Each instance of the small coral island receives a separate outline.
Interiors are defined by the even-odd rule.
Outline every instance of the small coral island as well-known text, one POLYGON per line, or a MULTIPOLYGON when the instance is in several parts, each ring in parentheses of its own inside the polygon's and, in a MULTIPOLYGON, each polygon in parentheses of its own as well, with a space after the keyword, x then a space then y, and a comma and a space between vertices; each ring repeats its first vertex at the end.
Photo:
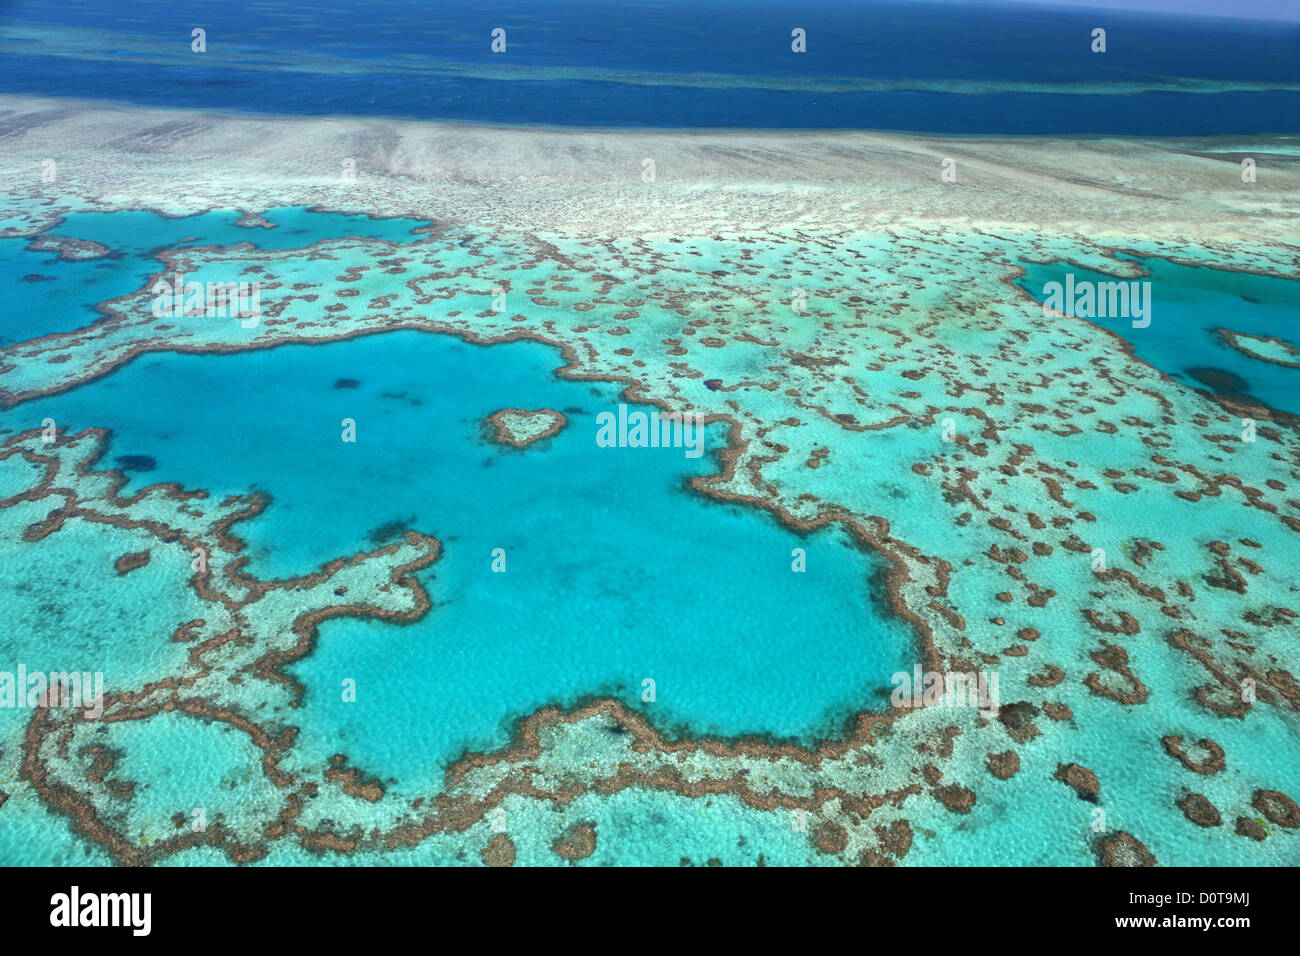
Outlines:
POLYGON ((556 434, 569 423, 561 412, 549 409, 534 410, 504 409, 491 414, 485 421, 485 431, 490 439, 498 444, 518 449, 522 449, 556 434))
POLYGON ((1300 351, 1281 338, 1257 336, 1242 332, 1235 332, 1222 328, 1214 330, 1227 345, 1253 358, 1292 368, 1300 368, 1300 351))

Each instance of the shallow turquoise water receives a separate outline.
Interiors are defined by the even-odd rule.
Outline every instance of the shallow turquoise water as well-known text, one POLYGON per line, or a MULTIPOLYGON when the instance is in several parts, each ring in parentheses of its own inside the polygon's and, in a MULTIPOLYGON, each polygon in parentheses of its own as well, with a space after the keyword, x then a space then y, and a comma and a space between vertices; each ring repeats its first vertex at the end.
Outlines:
POLYGON ((277 226, 273 229, 236 226, 241 213, 233 209, 173 219, 149 211, 84 212, 71 215, 41 235, 96 241, 112 250, 108 257, 86 260, 63 260, 58 253, 29 249, 33 237, 0 239, 0 263, 6 287, 6 315, 0 323, 0 345, 7 345, 46 335, 84 327, 104 318, 97 304, 137 291, 165 266, 155 255, 159 251, 198 245, 229 246, 247 242, 262 250, 302 248, 323 240, 357 236, 405 243, 420 239, 411 231, 428 223, 410 219, 375 219, 366 216, 284 207, 268 210, 263 217, 277 226))
MULTIPOLYGON (((595 851, 581 866, 704 866, 714 859, 724 866, 778 866, 837 865, 836 859, 813 850, 806 835, 795 831, 790 813, 755 810, 727 793, 703 800, 667 792, 626 789, 610 795, 582 794, 565 807, 561 817, 550 803, 517 798, 504 801, 509 834, 517 851, 516 866, 567 866, 550 847, 558 829, 576 823, 593 823, 597 834, 595 851)), ((271 853, 258 866, 342 866, 347 865, 420 866, 479 865, 481 847, 492 837, 485 821, 469 832, 433 836, 414 847, 359 854, 349 857, 315 854, 285 840, 272 845, 271 853)), ((168 859, 166 865, 221 864, 221 858, 203 860, 199 853, 189 852, 168 859)))
MULTIPOLYGON (((263 3, 252 0, 135 0, 125 20, 118 5, 10 0, 3 7, 9 42, 0 88, 8 92, 122 100, 207 111, 394 116, 467 122, 606 127, 872 128, 972 134, 1122 134, 1146 136, 1297 131, 1295 33, 1282 26, 1189 15, 1170 2, 1159 16, 1106 3, 1105 24, 1115 38, 1101 68, 1079 43, 1097 23, 1091 11, 993 3, 935 4, 888 0, 834 0, 794 5, 717 0, 684 6, 661 0, 572 0, 546 4, 544 17, 533 0, 500 0, 492 4, 446 0, 435 11, 398 0, 374 0, 358 18, 354 4, 328 0, 263 3), (191 56, 188 45, 169 46, 179 23, 203 23, 222 52, 220 58, 191 56), (798 80, 881 80, 884 89, 806 89, 798 80), (793 12, 809 37, 808 55, 791 55, 790 39, 793 12), (496 24, 510 32, 506 57, 492 53, 488 34, 496 24), (1239 83, 1237 90, 1193 93, 1207 80, 1239 83), (688 76, 722 74, 706 86, 690 85, 688 76), (791 89, 771 88, 779 80, 795 81, 791 89), (646 79, 629 89, 628 74, 646 79)), ((1288 0, 1258 0, 1248 6, 1254 15, 1287 19, 1288 0)))
MULTIPOLYGON (((1134 329, 1130 319, 1090 319, 1121 336, 1132 345, 1135 355, 1183 384, 1230 394, 1249 394, 1272 408, 1300 414, 1300 370, 1248 356, 1225 344, 1213 330, 1220 327, 1261 337, 1279 337, 1300 349, 1300 284, 1293 280, 1183 265, 1164 260, 1120 256, 1137 262, 1149 273, 1152 307, 1150 326, 1134 329), (1228 376, 1198 377, 1189 370, 1217 369, 1228 376)), ((1076 281, 1107 282, 1113 277, 1065 263, 1041 264, 1022 262, 1027 271, 1016 283, 1041 303, 1045 284, 1064 281, 1066 273, 1073 273, 1076 281)))

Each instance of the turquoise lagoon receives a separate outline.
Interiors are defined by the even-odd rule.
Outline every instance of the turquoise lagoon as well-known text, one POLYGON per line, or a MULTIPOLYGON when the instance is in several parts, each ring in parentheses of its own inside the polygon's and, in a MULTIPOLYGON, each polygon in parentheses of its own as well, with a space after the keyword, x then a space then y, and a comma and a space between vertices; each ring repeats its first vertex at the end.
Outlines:
MULTIPOLYGON (((1300 415, 1300 369, 1249 356, 1225 344, 1214 330, 1221 328, 1254 336, 1281 338, 1300 350, 1300 284, 1291 279, 1180 264, 1161 259, 1118 256, 1139 263, 1150 283, 1151 323, 1147 328, 1133 328, 1130 319, 1090 319, 1128 341, 1137 357, 1185 385, 1225 394, 1250 396, 1272 408, 1300 415)), ((1046 283, 1063 282, 1067 273, 1074 273, 1075 282, 1115 282, 1114 277, 1065 263, 1042 264, 1022 262, 1027 271, 1016 283, 1040 303, 1046 283)))
MULTIPOLYGON (((562 357, 551 347, 528 342, 481 346, 432 333, 402 331, 322 345, 293 345, 230 355, 148 354, 107 377, 58 396, 26 403, 1 415, 0 424, 17 431, 50 416, 65 430, 107 425, 114 433, 105 465, 125 460, 133 488, 165 480, 223 495, 261 489, 275 499, 265 514, 234 528, 247 542, 252 574, 282 578, 310 572, 329 559, 373 548, 412 527, 442 540, 444 557, 420 575, 436 606, 414 626, 345 618, 323 624, 318 648, 293 669, 308 687, 300 747, 348 754, 357 765, 426 784, 428 770, 463 751, 503 745, 512 720, 544 704, 613 693, 664 727, 723 734, 764 733, 804 739, 834 733, 851 711, 883 702, 892 673, 910 668, 915 653, 907 627, 878 608, 872 580, 881 566, 833 529, 801 539, 759 511, 709 500, 685 488, 687 478, 716 470, 715 458, 686 459, 682 449, 599 448, 595 414, 618 406, 616 386, 559 380, 553 373, 562 357), (522 452, 495 446, 482 438, 482 420, 503 407, 559 408, 571 424, 557 436, 522 452), (341 680, 351 677, 359 686, 357 703, 342 703, 341 680), (791 551, 808 549, 808 572, 791 573, 791 551), (656 680, 657 702, 641 704, 641 680, 656 680), (490 571, 494 548, 506 549, 507 572, 490 571), (340 440, 345 417, 356 421, 357 442, 340 440)), ((724 437, 714 428, 706 446, 716 452, 724 437)))

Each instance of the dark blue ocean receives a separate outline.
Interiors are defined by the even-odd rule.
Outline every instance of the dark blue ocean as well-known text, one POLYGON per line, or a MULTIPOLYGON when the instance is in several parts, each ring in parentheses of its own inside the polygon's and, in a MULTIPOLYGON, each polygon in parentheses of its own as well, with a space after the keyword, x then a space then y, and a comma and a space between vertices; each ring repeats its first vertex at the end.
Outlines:
POLYGON ((500 2, 383 0, 264 3, 245 0, 133 0, 122 2, 0 1, 0 91, 67 97, 105 98, 141 104, 292 114, 364 114, 488 123, 632 127, 870 128, 949 133, 1191 135, 1300 132, 1300 24, 996 5, 919 2, 708 0, 686 4, 664 0, 504 0, 500 2), (1090 51, 1091 30, 1107 29, 1106 53, 1090 51), (790 51, 793 27, 807 32, 807 53, 790 51), (191 29, 206 30, 207 52, 191 52, 191 29), (490 51, 491 31, 506 30, 506 52, 490 51), (886 89, 842 89, 865 80, 886 83, 886 89), (1048 89, 1016 89, 1016 84, 1047 85, 1048 89))

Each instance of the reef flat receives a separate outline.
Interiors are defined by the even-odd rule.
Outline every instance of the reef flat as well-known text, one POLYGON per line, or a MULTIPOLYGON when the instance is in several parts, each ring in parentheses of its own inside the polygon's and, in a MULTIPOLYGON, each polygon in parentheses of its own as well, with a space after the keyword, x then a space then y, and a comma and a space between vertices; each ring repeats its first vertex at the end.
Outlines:
POLYGON ((566 417, 560 412, 550 409, 530 410, 514 409, 502 409, 492 414, 485 422, 491 433, 493 440, 500 444, 515 448, 522 449, 556 434, 568 424, 566 417))
MULTIPOLYGON (((151 487, 120 498, 120 474, 96 469, 110 436, 26 422, 0 445, 3 547, 26 553, 89 525, 114 534, 115 587, 145 576, 174 595, 176 627, 153 638, 188 650, 110 688, 101 719, 48 705, 5 725, 4 817, 52 808, 107 858, 118 862, 327 861, 383 855, 410 862, 659 862, 680 845, 685 862, 1244 864, 1297 863, 1296 535, 1300 533, 1300 441, 1294 416, 1240 391, 1231 395, 1182 383, 1135 356, 1138 337, 1187 334, 1161 308, 1178 290, 1154 281, 1150 325, 1117 330, 1047 310, 1016 282, 1028 263, 1063 264, 1123 281, 1145 278, 1139 259, 1300 280, 1295 142, 930 139, 889 135, 521 131, 354 119, 306 121, 117 109, 0 98, 7 194, 0 203, 4 236, 38 238, 84 210, 150 210, 175 217, 226 209, 250 216, 287 206, 431 221, 411 242, 355 235, 269 251, 242 244, 158 249, 158 271, 135 291, 100 303, 100 321, 0 348, 0 388, 7 420, 158 352, 233 353, 418 329, 480 343, 534 339, 559 349, 562 379, 618 383, 627 398, 712 422, 727 435, 717 472, 688 479, 699 494, 763 511, 798 534, 833 527, 888 563, 882 599, 909 626, 924 673, 997 673, 1000 702, 992 711, 924 697, 890 708, 887 685, 837 734, 816 743, 664 731, 653 707, 605 696, 524 716, 506 747, 461 756, 413 796, 381 766, 354 766, 345 746, 324 760, 298 752, 303 691, 288 665, 311 654, 321 622, 342 615, 402 623, 424 617, 432 599, 414 576, 439 562, 440 542, 416 530, 297 578, 262 580, 249 572, 236 524, 273 507, 250 490, 212 505, 201 488, 151 487), (200 283, 258 283, 259 315, 157 314, 157 283, 179 274, 200 283), (156 780, 160 752, 181 742, 211 750, 212 780, 176 794, 156 780), (209 825, 191 829, 191 808, 202 806, 209 825), (163 818, 175 833, 145 837, 163 818), (647 801, 668 818, 647 824, 647 801)), ((1297 324, 1255 339, 1216 337, 1274 367, 1297 346, 1297 324)))

